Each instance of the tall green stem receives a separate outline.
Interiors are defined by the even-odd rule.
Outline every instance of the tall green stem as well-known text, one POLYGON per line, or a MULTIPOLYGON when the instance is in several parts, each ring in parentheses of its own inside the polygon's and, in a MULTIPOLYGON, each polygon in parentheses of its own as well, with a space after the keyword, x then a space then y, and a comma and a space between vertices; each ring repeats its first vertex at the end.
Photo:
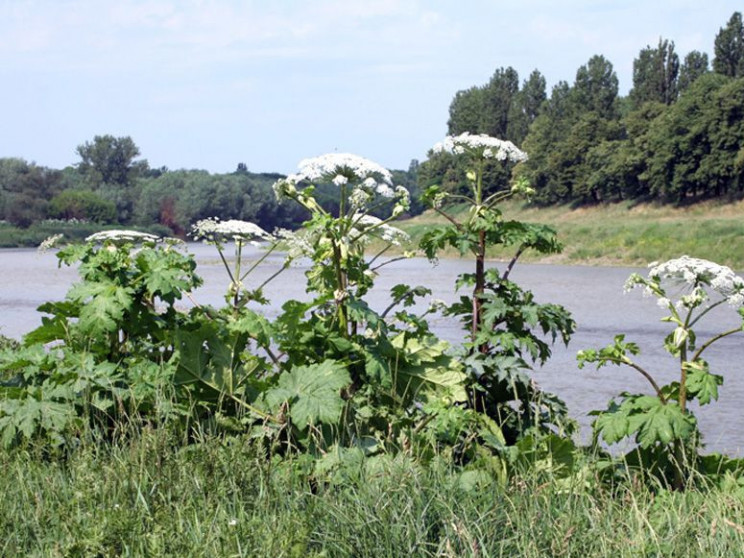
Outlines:
MULTIPOLYGON (((472 302, 473 307, 472 326, 472 341, 474 344, 482 323, 482 298, 485 288, 485 265, 486 243, 486 235, 484 230, 478 230, 478 241, 475 256, 476 263, 475 272, 475 283, 472 302)), ((472 220, 477 220, 482 209, 483 189, 483 160, 481 157, 477 162, 476 169, 474 198, 475 204, 472 220)), ((477 347, 479 351, 485 353, 488 351, 488 345, 484 344, 477 347)))

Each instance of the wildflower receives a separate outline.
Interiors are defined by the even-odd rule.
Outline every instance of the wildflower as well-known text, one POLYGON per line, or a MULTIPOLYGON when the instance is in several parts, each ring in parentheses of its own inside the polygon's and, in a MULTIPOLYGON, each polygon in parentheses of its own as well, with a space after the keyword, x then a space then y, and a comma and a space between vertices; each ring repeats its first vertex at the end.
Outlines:
POLYGON ((457 155, 468 153, 474 156, 486 159, 493 159, 501 161, 510 161, 517 162, 527 160, 527 154, 519 149, 512 142, 496 138, 483 134, 471 134, 467 131, 457 136, 448 136, 442 141, 434 145, 432 149, 435 153, 447 152, 457 155))
POLYGON ((392 176, 387 169, 365 158, 356 155, 345 153, 331 153, 302 160, 299 165, 299 172, 292 177, 294 182, 304 180, 315 182, 332 177, 343 176, 349 180, 360 181, 371 178, 379 182, 380 180, 388 184, 392 184, 392 176))
POLYGON ((357 183, 366 190, 387 197, 393 197, 391 172, 380 165, 360 156, 346 153, 329 153, 318 157, 305 159, 300 162, 298 172, 276 182, 273 187, 278 199, 291 197, 297 193, 296 185, 303 181, 312 183, 323 182, 330 182, 340 187, 352 182, 357 183))
POLYGON ((158 236, 152 234, 131 230, 108 230, 95 233, 87 237, 84 241, 91 243, 107 243, 120 244, 142 242, 154 242, 158 240, 158 236))
POLYGON ((207 243, 216 243, 222 241, 231 239, 237 242, 251 241, 257 239, 270 239, 271 237, 267 232, 257 225, 250 222, 238 220, 229 220, 220 222, 217 218, 198 220, 192 227, 191 236, 197 240, 202 240, 207 243))
POLYGON ((288 260, 294 260, 305 256, 310 257, 314 251, 312 243, 306 237, 306 235, 298 233, 285 229, 276 229, 274 232, 275 236, 285 245, 288 260))
POLYGON ((657 301, 657 305, 661 308, 663 309, 667 309, 671 306, 671 302, 668 298, 664 297, 660 297, 657 301))
POLYGON ((669 280, 684 283, 693 288, 693 292, 686 299, 685 306, 689 303, 701 303, 707 296, 701 286, 708 286, 723 297, 734 306, 740 306, 744 298, 744 279, 734 273, 730 268, 707 260, 683 256, 654 266, 649 272, 649 278, 658 282, 669 280))
POLYGON ((47 251, 55 247, 63 237, 63 234, 57 234, 50 236, 43 241, 42 241, 37 250, 42 253, 47 251))
POLYGON ((410 236, 402 230, 387 224, 378 218, 370 215, 361 215, 357 214, 353 216, 354 222, 354 229, 352 232, 352 240, 356 241, 362 238, 365 234, 369 233, 380 238, 385 241, 397 246, 410 241, 410 236))
POLYGON ((348 182, 348 178, 345 176, 341 174, 340 174, 335 177, 334 177, 332 181, 336 186, 340 186, 344 185, 348 182))

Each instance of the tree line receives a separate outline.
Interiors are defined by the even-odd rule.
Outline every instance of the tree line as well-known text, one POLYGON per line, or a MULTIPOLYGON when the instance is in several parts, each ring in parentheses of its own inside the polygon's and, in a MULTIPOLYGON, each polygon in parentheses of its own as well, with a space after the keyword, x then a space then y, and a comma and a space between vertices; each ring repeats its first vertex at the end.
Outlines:
MULTIPOLYGON (((79 163, 61 170, 51 169, 17 158, 0 158, 0 219, 17 227, 26 228, 37 222, 52 219, 77 220, 108 225, 140 226, 145 227, 160 226, 163 233, 184 236, 194 222, 203 218, 238 219, 254 222, 268 231, 278 228, 296 228, 307 218, 306 211, 294 204, 278 204, 271 186, 282 174, 249 172, 246 163, 239 163, 233 173, 213 174, 203 170, 170 170, 165 167, 154 168, 144 159, 132 138, 101 135, 76 147, 79 163)), ((413 161, 407 171, 392 171, 396 183, 405 186, 417 198, 417 162, 413 161)), ((332 209, 335 197, 330 184, 318 186, 318 198, 332 209)), ((421 212, 421 203, 413 203, 411 210, 421 212)))
MULTIPOLYGON (((660 38, 657 45, 642 48, 633 64, 633 85, 627 96, 618 95, 618 79, 612 65, 603 55, 595 55, 577 70, 573 85, 561 80, 548 95, 544 76, 536 69, 520 85, 518 73, 512 68, 498 68, 487 84, 456 92, 449 109, 448 133, 455 136, 464 132, 489 135, 510 140, 529 154, 529 160, 514 168, 515 175, 523 177, 536 189, 535 201, 543 204, 566 203, 590 203, 624 200, 657 200, 665 202, 686 202, 721 196, 740 196, 744 190, 744 27, 741 13, 736 11, 715 37, 712 68, 706 53, 693 50, 680 59, 673 41, 660 38)), ((463 170, 448 155, 429 153, 429 160, 422 164, 419 177, 422 188, 435 184, 454 191, 466 183, 463 170)), ((508 174, 499 165, 492 166, 491 187, 500 188, 508 174)))
MULTIPOLYGON (((510 67, 497 69, 488 83, 457 92, 449 107, 448 133, 455 136, 467 131, 510 140, 529 154, 529 159, 513 168, 492 162, 483 170, 487 191, 503 187, 513 170, 536 190, 536 203, 592 203, 622 200, 658 200, 666 202, 686 202, 722 196, 740 197, 744 191, 744 26, 741 13, 736 11, 715 37, 712 68, 706 53, 692 50, 681 60, 672 41, 660 38, 657 45, 642 48, 633 64, 633 86, 626 97, 618 95, 618 79, 612 65, 603 55, 595 55, 577 70, 573 85, 561 80, 547 95, 546 78, 536 69, 521 84, 517 71, 510 67)), ((16 158, 0 158, 0 220, 22 228, 47 219, 78 220, 110 225, 161 226, 165 232, 182 236, 196 220, 208 217, 250 220, 267 230, 296 227, 307 217, 301 208, 277 204, 271 186, 282 174, 250 172, 243 162, 232 173, 214 174, 201 170, 174 170, 151 167, 131 138, 102 135, 78 146, 79 163, 58 171, 16 158)), ((412 216, 423 210, 418 193, 435 184, 452 193, 468 189, 465 171, 450 154, 429 152, 426 162, 412 161, 409 169, 393 171, 394 180, 412 192, 412 216)), ((319 185, 318 200, 331 206, 336 198, 332 185, 319 185)))

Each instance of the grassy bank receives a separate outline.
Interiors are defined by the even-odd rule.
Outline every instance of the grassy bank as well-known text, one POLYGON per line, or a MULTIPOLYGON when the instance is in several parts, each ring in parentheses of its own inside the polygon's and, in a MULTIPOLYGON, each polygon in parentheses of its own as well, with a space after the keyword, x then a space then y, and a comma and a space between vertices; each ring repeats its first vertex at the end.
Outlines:
MULTIPOLYGON (((731 203, 709 202, 687 207, 648 204, 638 205, 623 203, 574 209, 568 206, 542 208, 532 207, 521 202, 511 201, 501 206, 505 218, 528 222, 546 224, 555 228, 564 247, 563 253, 540 259, 525 255, 522 261, 599 265, 643 265, 656 260, 662 261, 686 254, 711 260, 744 271, 744 202, 731 203)), ((436 214, 427 213, 400 224, 416 241, 433 224, 447 222, 436 214)), ((489 256, 496 258, 508 257, 509 252, 493 250, 489 256)))
POLYGON ((365 556, 452 557, 519 556, 523 558, 551 556, 634 557, 642 556, 723 557, 739 556, 744 544, 744 495, 727 489, 691 490, 685 493, 653 492, 641 486, 608 489, 583 483, 572 485, 548 479, 514 479, 507 487, 494 484, 467 489, 457 474, 444 468, 422 467, 403 457, 379 461, 344 477, 344 483, 310 483, 287 464, 262 460, 239 439, 228 443, 211 442, 183 447, 160 434, 146 431, 143 436, 121 445, 82 447, 61 459, 39 453, 18 451, 0 456, 3 481, 0 485, 0 556, 267 556, 326 557, 365 556))

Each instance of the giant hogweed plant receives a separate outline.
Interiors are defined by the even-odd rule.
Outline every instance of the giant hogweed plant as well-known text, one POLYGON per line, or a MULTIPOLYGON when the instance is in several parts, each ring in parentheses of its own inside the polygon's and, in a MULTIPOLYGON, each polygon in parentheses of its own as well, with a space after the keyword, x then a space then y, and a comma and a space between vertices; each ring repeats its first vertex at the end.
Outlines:
MULTIPOLYGON (((370 448, 410 446, 411 432, 422 428, 430 420, 420 411, 424 403, 443 404, 463 400, 462 373, 457 362, 445 354, 446 344, 432 335, 424 318, 407 311, 417 297, 429 294, 428 289, 400 284, 392 289, 390 306, 382 310, 372 309, 364 299, 381 267, 396 260, 383 258, 388 247, 406 242, 407 235, 389 223, 408 209, 409 194, 403 187, 394 187, 390 173, 375 163, 355 155, 334 153, 300 162, 299 172, 277 182, 274 188, 280 200, 292 200, 310 211, 311 217, 296 234, 281 234, 290 254, 302 254, 312 262, 307 272, 307 290, 315 297, 309 302, 288 301, 276 322, 277 342, 290 371, 301 370, 310 382, 316 367, 335 366, 334 375, 344 385, 333 407, 340 412, 327 426, 333 428, 335 439, 370 448), (334 184, 338 189, 338 212, 333 214, 323 208, 314 197, 314 184, 334 184), (382 219, 371 214, 391 206, 390 215, 382 219), (368 254, 372 240, 380 247, 375 254, 368 254)), ((269 403, 282 402, 291 416, 301 397, 296 389, 290 398, 267 397, 269 403)))
POLYGON ((615 337, 613 343, 601 349, 582 350, 577 355, 580 368, 591 362, 598 368, 608 365, 624 366, 636 370, 648 383, 651 394, 622 392, 617 400, 613 399, 605 411, 594 411, 595 418, 593 425, 596 438, 611 444, 632 437, 638 446, 628 455, 629 463, 642 466, 655 475, 672 482, 677 489, 685 488, 693 469, 704 471, 707 461, 720 468, 721 460, 706 460, 698 455, 702 445, 696 419, 689 405, 695 400, 701 407, 718 399, 718 391, 724 380, 723 375, 712 373, 705 352, 720 339, 740 333, 744 328, 744 323, 702 340, 696 333, 701 322, 715 307, 728 306, 744 319, 744 280, 727 267, 705 260, 685 256, 659 264, 652 263, 647 278, 635 273, 626 280, 625 291, 640 287, 645 295, 656 297, 658 306, 669 313, 661 320, 670 324, 671 330, 663 340, 664 349, 677 363, 678 379, 666 384, 661 384, 656 373, 640 364, 635 357, 640 354, 640 348, 621 334, 615 337))
POLYGON ((80 281, 73 285, 63 301, 47 302, 38 308, 44 314, 42 325, 25 336, 21 347, 0 352, 0 366, 4 379, 0 385, 0 438, 5 446, 43 434, 56 444, 63 444, 66 435, 80 431, 86 417, 107 428, 134 415, 146 415, 155 420, 178 410, 156 407, 156 399, 171 391, 174 369, 169 363, 176 351, 169 338, 186 317, 174 307, 185 293, 201 284, 193 259, 179 249, 179 240, 160 241, 154 236, 134 231, 107 231, 90 235, 82 245, 68 245, 57 252, 60 265, 78 265, 80 281))
POLYGON ((464 160, 469 188, 451 194, 435 186, 428 189, 424 198, 431 208, 448 220, 449 224, 426 233, 421 240, 421 247, 433 261, 439 250, 449 245, 474 261, 474 271, 459 275, 457 286, 472 289, 448 308, 447 313, 460 318, 469 337, 464 346, 463 360, 468 374, 468 394, 470 407, 486 414, 498 422, 511 442, 533 430, 546 431, 561 422, 567 426, 565 405, 556 397, 539 390, 528 374, 532 364, 543 364, 551 355, 550 343, 559 339, 567 344, 574 329, 574 323, 568 311, 557 305, 536 303, 533 294, 509 279, 512 269, 524 250, 535 250, 540 253, 555 253, 561 249, 553 229, 543 225, 536 225, 505 219, 498 206, 500 202, 514 195, 530 195, 531 189, 521 181, 506 189, 485 182, 491 165, 509 166, 526 159, 527 155, 510 142, 487 136, 464 133, 458 136, 450 136, 433 148, 433 152, 447 152, 464 160), (490 246, 513 246, 516 253, 501 272, 495 267, 487 267, 487 251, 490 246), (453 204, 468 209, 464 215, 452 213, 453 204))

